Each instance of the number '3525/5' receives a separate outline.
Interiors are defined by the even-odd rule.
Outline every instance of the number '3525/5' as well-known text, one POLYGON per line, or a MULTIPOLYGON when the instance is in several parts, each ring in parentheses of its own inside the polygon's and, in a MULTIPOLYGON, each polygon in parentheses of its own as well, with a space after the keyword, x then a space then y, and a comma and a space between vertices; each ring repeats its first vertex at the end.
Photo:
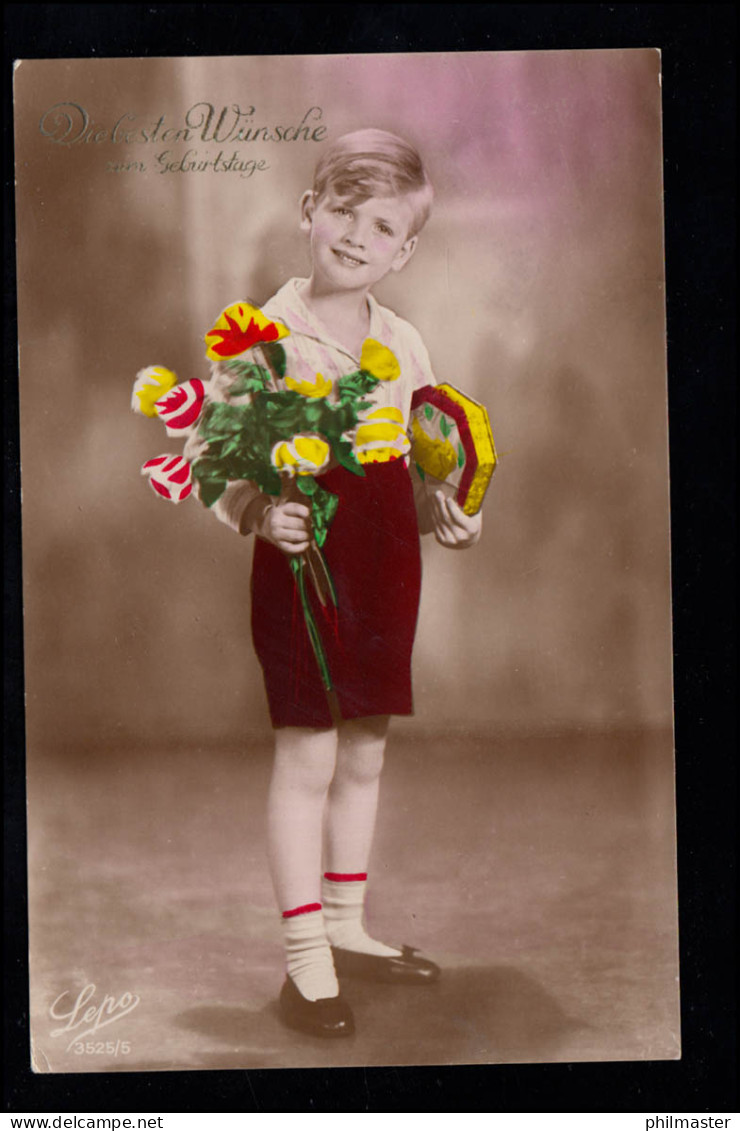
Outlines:
POLYGON ((73 1047, 76 1054, 81 1055, 87 1054, 92 1055, 100 1054, 105 1055, 128 1055, 131 1051, 131 1041, 119 1041, 76 1042, 73 1047))

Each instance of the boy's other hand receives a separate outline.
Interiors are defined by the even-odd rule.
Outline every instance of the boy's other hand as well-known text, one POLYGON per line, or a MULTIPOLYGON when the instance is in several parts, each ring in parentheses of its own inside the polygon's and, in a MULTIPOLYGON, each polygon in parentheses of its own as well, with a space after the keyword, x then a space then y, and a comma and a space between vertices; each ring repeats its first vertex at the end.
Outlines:
POLYGON ((289 554, 299 554, 308 549, 311 539, 311 512, 309 507, 301 503, 280 498, 277 502, 269 504, 255 520, 252 527, 256 535, 270 542, 283 552, 289 554))
POLYGON ((454 549, 463 549, 473 545, 479 540, 482 528, 482 513, 471 516, 466 515, 454 499, 448 497, 441 491, 436 491, 431 499, 435 538, 443 546, 454 549))

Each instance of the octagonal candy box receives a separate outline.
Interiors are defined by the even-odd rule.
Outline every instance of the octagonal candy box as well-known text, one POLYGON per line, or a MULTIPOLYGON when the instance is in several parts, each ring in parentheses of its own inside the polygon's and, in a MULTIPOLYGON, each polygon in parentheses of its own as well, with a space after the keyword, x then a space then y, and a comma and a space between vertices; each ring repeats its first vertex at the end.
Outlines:
POLYGON ((449 384, 426 386, 416 391, 413 397, 410 422, 411 456, 423 481, 430 490, 441 489, 454 498, 466 515, 475 515, 480 509, 497 461, 488 414, 484 407, 449 384))

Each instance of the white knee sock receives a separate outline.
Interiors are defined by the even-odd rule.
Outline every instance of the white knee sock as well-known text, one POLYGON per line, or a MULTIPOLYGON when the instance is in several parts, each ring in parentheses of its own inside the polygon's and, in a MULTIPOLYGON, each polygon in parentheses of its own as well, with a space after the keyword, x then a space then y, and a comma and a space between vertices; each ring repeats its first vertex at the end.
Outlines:
POLYGON ((366 883, 366 873, 352 874, 350 878, 337 879, 337 873, 325 873, 322 882, 322 899, 327 936, 332 946, 357 952, 379 956, 399 955, 401 951, 377 941, 366 933, 363 923, 363 913, 366 883))
POLYGON ((310 1001, 338 996, 339 989, 321 907, 321 904, 315 903, 283 913, 284 940, 286 952, 286 968, 288 974, 304 998, 310 1001))

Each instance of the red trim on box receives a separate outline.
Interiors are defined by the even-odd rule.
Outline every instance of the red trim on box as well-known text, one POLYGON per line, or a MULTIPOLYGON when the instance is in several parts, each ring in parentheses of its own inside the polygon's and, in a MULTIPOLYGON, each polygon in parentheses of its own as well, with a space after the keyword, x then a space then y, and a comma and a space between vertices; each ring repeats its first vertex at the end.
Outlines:
POLYGON ((342 873, 324 872, 324 878, 333 882, 346 882, 367 881, 367 873, 342 873))
POLYGON ((321 903, 312 903, 310 904, 304 905, 282 912, 282 918, 291 918, 299 915, 321 910, 322 906, 321 903))

